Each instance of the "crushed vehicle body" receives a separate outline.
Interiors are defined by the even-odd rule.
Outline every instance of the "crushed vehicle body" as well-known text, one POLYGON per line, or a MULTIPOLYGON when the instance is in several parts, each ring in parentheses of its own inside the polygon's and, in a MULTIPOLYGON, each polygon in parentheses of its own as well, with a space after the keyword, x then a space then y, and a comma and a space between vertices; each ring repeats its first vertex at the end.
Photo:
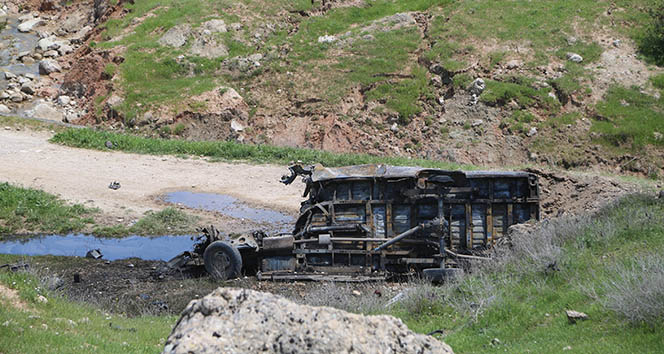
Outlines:
POLYGON ((282 177, 281 183, 290 184, 301 175, 305 188, 299 216, 290 234, 268 235, 260 231, 234 238, 224 237, 214 228, 202 229, 201 241, 188 256, 202 261, 210 275, 220 279, 232 278, 242 273, 256 273, 260 279, 281 280, 331 280, 358 281, 382 278, 391 274, 418 272, 436 280, 455 274, 462 260, 480 258, 499 240, 506 235, 510 225, 538 219, 540 214, 538 181, 534 174, 523 172, 450 171, 437 169, 380 165, 361 165, 327 169, 320 165, 310 166, 292 165, 288 176, 282 177))

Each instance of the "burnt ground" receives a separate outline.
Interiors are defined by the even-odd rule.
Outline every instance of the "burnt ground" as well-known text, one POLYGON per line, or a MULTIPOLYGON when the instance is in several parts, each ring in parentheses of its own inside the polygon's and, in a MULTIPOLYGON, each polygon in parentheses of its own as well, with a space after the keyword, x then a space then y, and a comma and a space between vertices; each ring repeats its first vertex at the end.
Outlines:
POLYGON ((385 282, 365 283, 348 283, 339 286, 340 294, 330 294, 328 284, 317 282, 282 282, 260 281, 251 276, 222 282, 215 281, 206 275, 203 268, 193 268, 188 271, 160 272, 166 263, 162 261, 149 261, 137 259, 129 259, 114 261, 97 260, 77 257, 47 256, 39 257, 25 257, 24 262, 29 264, 29 271, 38 275, 50 290, 69 299, 90 304, 110 313, 123 314, 130 316, 172 314, 179 314, 191 300, 202 297, 221 286, 237 287, 274 293, 302 303, 322 304, 328 302, 320 297, 312 299, 312 294, 330 296, 329 301, 335 301, 334 296, 357 296, 368 297, 385 302, 407 286, 406 283, 389 283, 385 282), (78 275, 78 283, 74 280, 78 275))

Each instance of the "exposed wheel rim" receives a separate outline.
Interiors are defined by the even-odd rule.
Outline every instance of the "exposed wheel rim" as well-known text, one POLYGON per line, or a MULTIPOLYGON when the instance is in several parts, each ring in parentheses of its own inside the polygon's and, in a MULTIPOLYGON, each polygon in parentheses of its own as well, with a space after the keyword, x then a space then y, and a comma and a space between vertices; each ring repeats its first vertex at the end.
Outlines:
POLYGON ((213 254, 212 271, 219 277, 223 279, 227 278, 227 275, 230 273, 232 264, 230 258, 226 253, 222 251, 218 251, 213 254))

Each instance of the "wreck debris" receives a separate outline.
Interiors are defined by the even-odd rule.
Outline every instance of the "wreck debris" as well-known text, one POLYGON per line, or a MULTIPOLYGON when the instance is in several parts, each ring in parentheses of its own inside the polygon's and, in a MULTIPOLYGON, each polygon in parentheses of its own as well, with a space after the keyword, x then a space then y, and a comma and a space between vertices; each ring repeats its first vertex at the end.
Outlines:
POLYGON ((101 249, 93 249, 95 250, 91 250, 87 251, 86 256, 86 258, 99 259, 100 259, 104 256, 103 255, 100 250, 101 249))
POLYGON ((436 169, 379 165, 363 165, 334 168, 294 164, 289 167, 290 174, 281 177, 281 183, 290 184, 300 175, 305 185, 300 213, 291 233, 271 235, 261 232, 233 237, 221 233, 212 226, 202 229, 193 252, 186 252, 170 261, 169 265, 180 267, 186 264, 203 263, 209 274, 220 280, 230 279, 243 273, 255 273, 259 280, 302 280, 369 281, 383 279, 394 274, 420 273, 434 282, 461 276, 465 262, 488 260, 488 250, 505 236, 509 226, 540 218, 539 189, 536 175, 526 172, 449 171, 436 169))
POLYGON ((119 182, 115 181, 114 181, 109 184, 108 188, 113 190, 117 190, 121 187, 119 182))

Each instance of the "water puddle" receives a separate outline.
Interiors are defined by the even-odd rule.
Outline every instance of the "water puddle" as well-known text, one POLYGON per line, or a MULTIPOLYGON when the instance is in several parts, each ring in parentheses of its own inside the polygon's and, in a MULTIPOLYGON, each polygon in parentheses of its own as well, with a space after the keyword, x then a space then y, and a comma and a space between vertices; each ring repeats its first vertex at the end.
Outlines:
POLYGON ((41 255, 74 256, 84 257, 88 250, 100 249, 104 260, 114 260, 130 258, 138 258, 146 260, 158 260, 167 261, 184 251, 191 250, 194 243, 189 236, 166 236, 152 237, 132 236, 124 238, 101 238, 89 235, 75 234, 66 235, 50 235, 0 241, 0 254, 26 255, 33 256, 41 255))
POLYGON ((272 210, 251 207, 241 202, 236 198, 227 195, 208 193, 199 193, 184 191, 179 191, 166 194, 164 200, 169 203, 178 204, 195 209, 200 209, 217 212, 234 218, 245 219, 258 223, 263 223, 270 224, 278 228, 278 231, 286 231, 291 230, 295 219, 291 216, 272 210))

